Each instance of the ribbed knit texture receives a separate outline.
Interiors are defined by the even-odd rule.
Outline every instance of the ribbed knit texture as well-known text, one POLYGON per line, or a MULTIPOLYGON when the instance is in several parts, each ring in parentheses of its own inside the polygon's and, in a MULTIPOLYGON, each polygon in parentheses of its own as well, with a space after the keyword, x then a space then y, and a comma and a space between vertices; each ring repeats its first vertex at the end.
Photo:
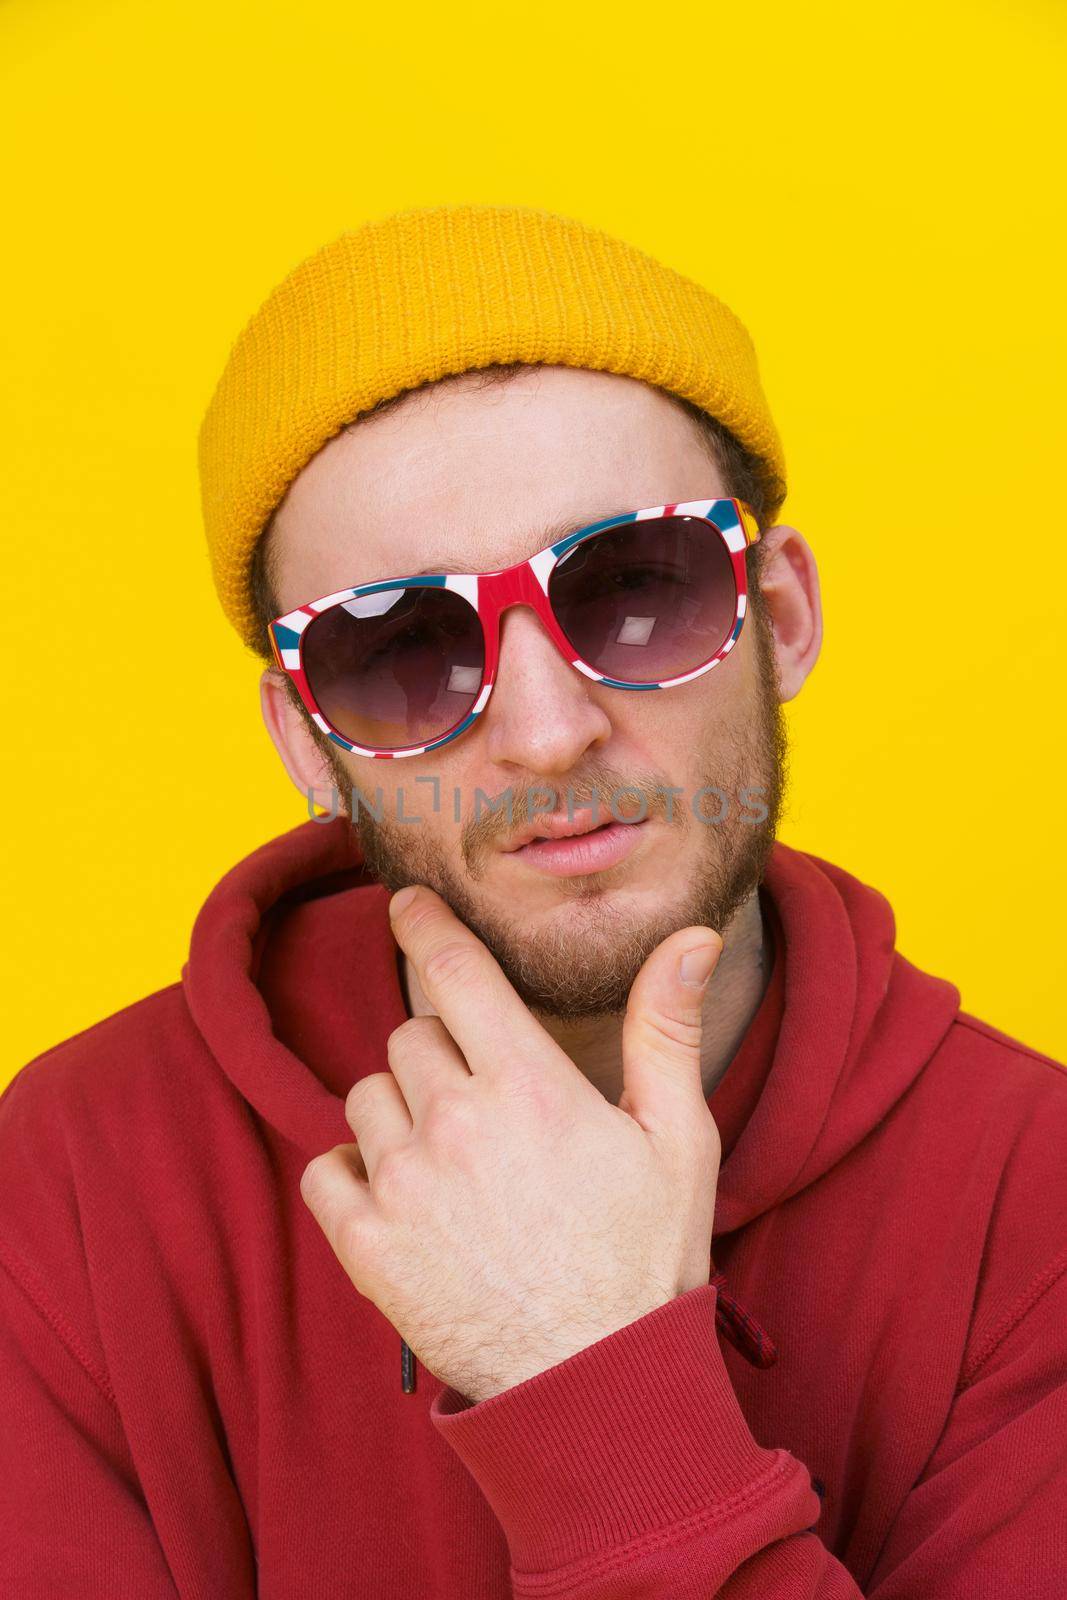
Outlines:
MULTIPOLYGON (((780 1535, 814 1526, 822 1509, 800 1462, 783 1450, 761 1448, 751 1434, 721 1359, 715 1359, 715 1288, 707 1285, 688 1291, 554 1368, 474 1407, 450 1388, 443 1389, 430 1410, 435 1425, 489 1494, 491 1508, 509 1531, 510 1554, 515 1571, 562 1568, 629 1547, 665 1528, 719 1526, 721 1531, 749 1506, 775 1498, 780 1535), (610 1395, 610 1401, 592 1409, 587 1397, 594 1387, 610 1395), (633 1370, 646 1375, 640 1386, 627 1382, 633 1370), (515 1427, 515 1408, 522 1407, 525 1426, 515 1427), (575 1439, 575 1418, 582 1418, 581 1436, 575 1439)), ((737 1561, 730 1537, 720 1532, 722 1547, 733 1558, 704 1579, 724 1581, 737 1561)))
POLYGON ((697 405, 723 423, 764 464, 766 501, 773 516, 785 496, 785 455, 764 395, 752 339, 736 315, 713 293, 629 244, 580 222, 534 208, 465 205, 406 210, 344 233, 299 264, 269 295, 236 339, 200 427, 199 458, 203 512, 214 580, 226 614, 247 644, 255 639, 248 572, 256 539, 291 482, 317 451, 357 415, 406 390, 448 375, 497 363, 546 363, 618 373, 649 382, 697 405))

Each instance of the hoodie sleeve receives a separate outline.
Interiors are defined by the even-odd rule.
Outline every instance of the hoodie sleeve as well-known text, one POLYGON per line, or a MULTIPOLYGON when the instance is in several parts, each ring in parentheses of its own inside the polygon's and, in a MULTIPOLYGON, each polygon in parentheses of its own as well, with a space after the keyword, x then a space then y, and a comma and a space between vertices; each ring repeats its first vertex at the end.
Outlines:
POLYGON ((80 1211, 70 1172, 64 1113, 54 1094, 56 1076, 72 1050, 61 1046, 24 1067, 0 1092, 0 1430, 0 1595, 13 1597, 78 1596, 80 1600, 111 1600, 134 1595, 150 1600, 177 1593, 141 1489, 95 1327, 80 1211))
POLYGON ((570 1600, 708 1600, 722 1593, 738 1600, 860 1596, 854 1581, 810 1531, 822 1511, 806 1467, 786 1450, 760 1447, 745 1421, 724 1364, 715 1328, 716 1286, 709 1284, 690 1290, 540 1374, 475 1405, 448 1386, 433 1400, 430 1418, 478 1482, 508 1538, 514 1596, 565 1596, 570 1600))
POLYGON ((1025 1592, 1030 1600, 1054 1600, 1067 1591, 1064 1508, 1067 1503, 1067 1393, 1064 1370, 1067 1306, 1047 1295, 1000 1348, 997 1360, 963 1388, 932 1461, 905 1501, 865 1589, 812 1531, 821 1510, 806 1467, 785 1450, 760 1447, 749 1430, 731 1385, 715 1332, 715 1286, 689 1291, 544 1372, 476 1405, 448 1387, 432 1403, 430 1418, 476 1479, 508 1538, 514 1596, 564 1600, 784 1600, 984 1600, 1025 1592))
POLYGON ((934 1596, 941 1600, 999 1600, 1003 1596, 1026 1596, 1026 1600, 1061 1600, 1067 1592, 1067 1250, 1063 1251, 1006 1312, 981 1350, 966 1364, 945 1429, 923 1473, 906 1498, 875 1567, 868 1592, 873 1600, 902 1600, 934 1596))
POLYGON ((60 1314, 45 1298, 35 1277, 0 1240, 0 1485, 0 1593, 12 1596, 78 1595, 79 1600, 116 1600, 117 1596, 174 1597, 177 1592, 141 1493, 117 1410, 94 1374, 92 1359, 60 1314))

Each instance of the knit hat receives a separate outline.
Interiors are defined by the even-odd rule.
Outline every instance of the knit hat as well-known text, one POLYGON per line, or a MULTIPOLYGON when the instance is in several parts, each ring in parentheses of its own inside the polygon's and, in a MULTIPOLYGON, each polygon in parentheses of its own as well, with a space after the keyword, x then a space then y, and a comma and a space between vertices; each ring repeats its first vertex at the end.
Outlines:
POLYGON ((714 294, 634 247, 578 221, 533 208, 464 205, 405 210, 347 231, 304 260, 273 290, 238 335, 203 419, 198 439, 202 504, 213 576, 225 613, 246 643, 255 644, 257 629, 250 593, 250 565, 256 541, 289 485, 319 449, 357 415, 405 390, 469 369, 510 362, 559 364, 632 376, 690 401, 722 422, 764 465, 768 510, 774 516, 786 494, 783 448, 763 394, 753 342, 737 316, 714 294))

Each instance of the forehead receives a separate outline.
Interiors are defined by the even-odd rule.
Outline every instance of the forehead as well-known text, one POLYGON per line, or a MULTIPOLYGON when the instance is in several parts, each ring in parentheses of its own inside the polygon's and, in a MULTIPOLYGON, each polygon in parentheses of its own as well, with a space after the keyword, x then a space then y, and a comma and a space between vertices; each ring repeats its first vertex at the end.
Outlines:
POLYGON ((395 408, 352 425, 325 445, 296 478, 275 515, 272 542, 276 594, 282 610, 339 588, 419 570, 488 571, 523 559, 572 526, 646 506, 707 497, 726 492, 708 446, 691 418, 663 392, 625 376, 548 366, 525 368, 506 381, 485 386, 469 375, 407 395, 395 408))

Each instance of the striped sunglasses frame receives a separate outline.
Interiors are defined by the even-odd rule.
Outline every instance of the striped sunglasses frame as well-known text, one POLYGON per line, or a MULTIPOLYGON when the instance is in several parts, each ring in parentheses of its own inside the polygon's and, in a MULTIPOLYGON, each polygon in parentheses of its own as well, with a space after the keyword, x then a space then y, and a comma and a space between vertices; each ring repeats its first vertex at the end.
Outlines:
POLYGON ((691 681, 711 670, 730 653, 740 634, 747 610, 746 549, 760 538, 759 524, 750 506, 734 497, 667 504, 624 513, 585 526, 510 567, 484 574, 421 574, 385 579, 344 589, 303 604, 271 621, 267 630, 276 665, 293 680, 302 701, 316 726, 335 743, 353 753, 381 760, 421 755, 453 741, 470 728, 487 705, 495 679, 499 657, 499 622, 504 609, 517 604, 530 605, 567 662, 593 682, 624 690, 659 690, 691 681), (655 682, 627 682, 602 674, 578 656, 558 624, 548 597, 549 577, 560 560, 578 544, 608 530, 633 522, 668 517, 687 517, 702 520, 724 541, 731 562, 736 594, 736 615, 733 628, 715 654, 687 673, 655 682), (348 601, 387 590, 437 586, 462 596, 477 612, 484 636, 485 652, 482 682, 473 706, 454 726, 427 743, 383 750, 353 742, 330 723, 319 707, 304 668, 302 643, 305 631, 318 614, 348 601))

